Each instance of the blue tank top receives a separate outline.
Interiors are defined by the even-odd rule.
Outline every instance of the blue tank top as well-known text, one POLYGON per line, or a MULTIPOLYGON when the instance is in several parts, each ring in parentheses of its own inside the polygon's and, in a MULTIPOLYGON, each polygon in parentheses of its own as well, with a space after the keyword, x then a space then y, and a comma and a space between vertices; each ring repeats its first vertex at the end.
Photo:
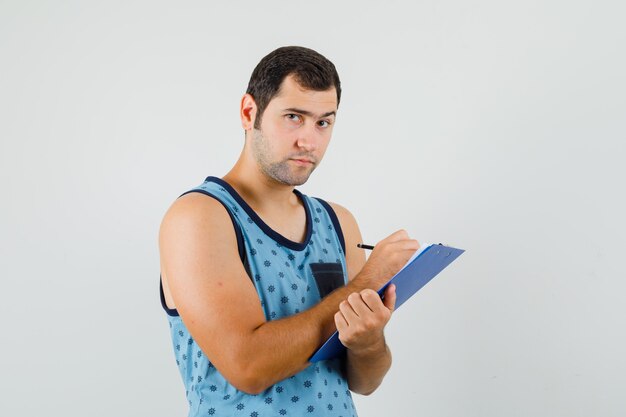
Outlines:
MULTIPOLYGON (((294 190, 304 205, 306 216, 306 237, 302 243, 292 241, 272 230, 251 208, 227 182, 215 177, 208 177, 201 185, 187 192, 198 192, 219 200, 228 211, 237 235, 239 254, 257 292, 266 320, 277 320, 309 309, 334 289, 346 284, 345 244, 338 220, 332 208, 321 199, 310 198, 294 190)), ((312 416, 344 417, 357 416, 342 366, 342 358, 317 362, 298 373, 277 383, 258 395, 251 395, 237 389, 226 380, 199 348, 175 309, 170 309, 166 306, 161 286, 161 303, 167 314, 177 364, 186 389, 186 395, 190 409, 188 416, 239 416, 243 417, 312 416)))

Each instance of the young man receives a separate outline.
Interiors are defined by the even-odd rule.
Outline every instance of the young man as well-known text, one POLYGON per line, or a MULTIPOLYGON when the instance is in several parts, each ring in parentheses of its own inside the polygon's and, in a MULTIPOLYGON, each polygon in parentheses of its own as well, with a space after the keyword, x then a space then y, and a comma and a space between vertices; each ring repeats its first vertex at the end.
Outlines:
POLYGON ((233 169, 221 178, 208 177, 204 183, 179 197, 164 216, 160 232, 162 287, 161 300, 168 314, 176 358, 186 388, 191 416, 273 416, 288 415, 345 416, 356 415, 350 391, 367 395, 377 388, 391 365, 391 356, 382 332, 395 306, 395 289, 389 286, 383 302, 375 291, 404 265, 420 245, 401 230, 379 242, 366 262, 364 251, 356 246, 362 239, 355 219, 344 207, 300 194, 294 187, 305 183, 323 157, 330 140, 341 94, 339 78, 333 64, 315 51, 300 47, 283 47, 264 57, 253 71, 247 92, 241 100, 240 115, 246 138, 243 150, 233 169), (307 359, 337 329, 348 353, 344 357, 311 364, 307 359))

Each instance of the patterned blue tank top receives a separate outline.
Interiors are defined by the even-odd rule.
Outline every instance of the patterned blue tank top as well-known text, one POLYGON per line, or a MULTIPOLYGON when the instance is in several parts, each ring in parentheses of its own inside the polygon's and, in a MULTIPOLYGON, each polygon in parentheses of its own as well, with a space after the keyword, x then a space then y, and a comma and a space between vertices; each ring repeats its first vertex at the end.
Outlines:
MULTIPOLYGON (((240 257, 257 291, 266 320, 277 320, 309 309, 334 289, 346 283, 345 245, 339 222, 332 208, 321 199, 310 198, 294 190, 303 203, 306 214, 306 239, 301 243, 292 241, 270 229, 228 183, 218 178, 208 177, 203 184, 187 192, 198 192, 219 200, 230 214, 236 232, 240 257)), ((345 376, 342 371, 342 358, 313 363, 303 371, 277 383, 258 395, 251 395, 237 389, 225 379, 195 342, 175 309, 170 309, 166 306, 161 286, 161 303, 167 314, 177 364, 185 386, 190 416, 239 416, 243 417, 312 416, 346 417, 357 416, 345 376)))

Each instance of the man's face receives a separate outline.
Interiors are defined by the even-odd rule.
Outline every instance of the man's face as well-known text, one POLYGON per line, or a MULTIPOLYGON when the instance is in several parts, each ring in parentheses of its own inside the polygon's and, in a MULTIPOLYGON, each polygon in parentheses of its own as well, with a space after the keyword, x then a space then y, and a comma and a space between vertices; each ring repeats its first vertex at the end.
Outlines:
POLYGON ((325 91, 304 90, 289 75, 283 82, 278 94, 268 104, 262 116, 261 129, 253 129, 251 143, 253 155, 260 169, 269 177, 280 183, 294 186, 304 184, 323 157, 330 139, 337 109, 337 99, 334 87, 325 91))

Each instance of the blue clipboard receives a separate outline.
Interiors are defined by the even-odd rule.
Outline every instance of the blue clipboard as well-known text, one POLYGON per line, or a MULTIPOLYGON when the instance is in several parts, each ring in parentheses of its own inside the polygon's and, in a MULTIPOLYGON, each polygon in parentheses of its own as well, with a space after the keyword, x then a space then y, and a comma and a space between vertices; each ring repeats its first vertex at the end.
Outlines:
MULTIPOLYGON (((405 302, 464 252, 464 250, 451 247, 439 244, 433 244, 418 252, 400 271, 377 291, 382 296, 386 288, 392 283, 396 285, 396 297, 395 311, 405 302)), ((346 349, 342 344, 339 339, 337 330, 331 337, 317 350, 309 360, 311 362, 316 362, 337 357, 343 354, 346 349)))

